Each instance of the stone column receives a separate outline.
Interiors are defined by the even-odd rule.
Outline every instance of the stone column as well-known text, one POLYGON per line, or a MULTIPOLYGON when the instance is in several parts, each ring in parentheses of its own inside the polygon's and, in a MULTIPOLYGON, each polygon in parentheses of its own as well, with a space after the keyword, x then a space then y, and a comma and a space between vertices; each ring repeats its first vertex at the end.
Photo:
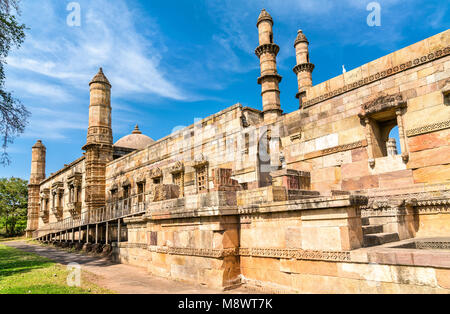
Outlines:
POLYGON ((105 244, 108 244, 109 240, 108 238, 109 234, 108 235, 109 231, 109 224, 110 223, 106 222, 105 238, 105 244))
POLYGON ((367 145, 368 161, 370 166, 374 168, 375 162, 373 151, 373 142, 371 126, 370 120, 367 116, 364 120, 365 124, 366 132, 367 145))
POLYGON ((121 227, 120 217, 118 220, 118 224, 117 239, 117 243, 120 243, 121 227))
POLYGON ((408 154, 406 145, 404 129, 402 114, 402 109, 398 108, 396 111, 398 129, 399 133, 400 145, 402 154, 402 158, 405 163, 407 162, 409 158, 409 154, 408 154))

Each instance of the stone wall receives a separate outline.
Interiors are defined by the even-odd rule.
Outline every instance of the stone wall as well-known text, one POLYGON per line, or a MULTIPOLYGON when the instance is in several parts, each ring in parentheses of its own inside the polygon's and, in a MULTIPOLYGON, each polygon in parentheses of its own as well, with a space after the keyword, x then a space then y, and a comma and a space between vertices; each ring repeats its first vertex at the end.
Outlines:
POLYGON ((448 160, 449 150, 448 131, 450 116, 450 107, 445 102, 450 74, 450 59, 449 55, 450 30, 442 33, 369 63, 330 80, 312 87, 307 93, 308 98, 304 104, 304 109, 285 115, 284 125, 301 124, 301 131, 297 133, 286 133, 283 139, 288 166, 300 170, 311 171, 312 189, 322 191, 336 189, 350 190, 393 189, 407 185, 443 182, 450 180, 448 160), (401 114, 405 142, 402 148, 409 158, 404 161, 400 155, 395 156, 377 157, 374 145, 374 166, 369 165, 367 129, 359 116, 363 104, 374 102, 387 95, 401 95, 405 104, 401 114))
MULTIPOLYGON (((78 210, 75 210, 80 214, 86 207, 84 199, 85 195, 84 191, 85 185, 85 177, 84 158, 82 157, 66 166, 62 169, 52 174, 40 183, 40 200, 44 195, 49 197, 48 212, 48 216, 44 221, 43 217, 39 217, 39 228, 43 233, 50 224, 70 218, 74 216, 70 209, 72 209, 69 197, 69 182, 71 177, 75 174, 79 175, 77 179, 79 183, 80 193, 80 202, 75 206, 79 206, 78 210), (58 214, 52 211, 52 190, 58 186, 61 190, 63 194, 61 208, 61 212, 58 214)), ((40 202, 40 211, 43 206, 40 202)))

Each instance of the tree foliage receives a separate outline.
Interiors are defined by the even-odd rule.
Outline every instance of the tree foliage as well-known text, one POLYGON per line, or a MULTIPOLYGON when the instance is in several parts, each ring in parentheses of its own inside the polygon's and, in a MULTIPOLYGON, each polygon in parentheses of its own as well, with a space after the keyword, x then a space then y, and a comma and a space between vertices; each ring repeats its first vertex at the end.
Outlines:
POLYGON ((27 202, 28 196, 27 181, 19 178, 0 178, 0 228, 4 229, 7 236, 14 236, 23 233, 26 228, 27 220, 27 202))
POLYGON ((0 126, 1 146, 3 150, 0 156, 0 164, 7 165, 10 161, 9 157, 6 151, 8 144, 12 143, 15 137, 23 133, 30 114, 24 105, 17 99, 13 97, 11 93, 5 90, 5 76, 4 67, 6 63, 6 59, 12 46, 19 48, 25 39, 25 33, 26 25, 18 23, 16 15, 20 15, 19 5, 19 0, 0 0, 0 126))

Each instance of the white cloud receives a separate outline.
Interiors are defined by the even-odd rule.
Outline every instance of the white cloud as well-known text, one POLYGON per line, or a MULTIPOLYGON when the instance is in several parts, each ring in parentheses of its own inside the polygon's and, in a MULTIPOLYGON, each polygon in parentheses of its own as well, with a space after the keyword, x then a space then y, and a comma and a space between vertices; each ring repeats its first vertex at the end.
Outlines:
POLYGON ((26 80, 13 77, 9 77, 6 83, 7 90, 11 90, 16 93, 18 92, 24 97, 28 98, 36 96, 43 98, 45 98, 47 102, 67 102, 75 100, 65 89, 55 84, 49 84, 26 80))
POLYGON ((86 90, 90 78, 94 76, 101 65, 113 86, 115 96, 120 97, 134 93, 151 94, 171 99, 185 100, 187 96, 173 83, 166 78, 166 73, 159 67, 161 57, 158 50, 154 47, 157 43, 159 34, 152 34, 152 40, 138 33, 137 27, 134 23, 134 15, 123 1, 119 0, 113 3, 104 0, 81 1, 82 23, 81 27, 70 27, 65 24, 65 18, 68 13, 63 6, 47 1, 32 4, 28 3, 24 10, 25 23, 32 28, 31 40, 27 40, 22 48, 8 58, 8 63, 10 67, 20 70, 25 70, 51 78, 62 80, 81 90, 86 90), (42 6, 46 14, 37 15, 35 11, 42 6))

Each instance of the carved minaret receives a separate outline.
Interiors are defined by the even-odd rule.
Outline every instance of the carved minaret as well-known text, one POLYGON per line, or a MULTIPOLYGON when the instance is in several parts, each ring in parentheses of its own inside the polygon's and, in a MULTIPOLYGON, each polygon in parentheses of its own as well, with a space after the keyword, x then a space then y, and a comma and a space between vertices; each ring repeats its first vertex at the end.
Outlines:
POLYGON ((279 84, 282 78, 277 72, 276 57, 279 51, 279 46, 273 43, 273 21, 270 15, 263 9, 258 19, 257 24, 259 35, 259 46, 256 48, 255 53, 260 60, 261 75, 258 79, 258 84, 260 84, 262 88, 262 97, 264 120, 267 121, 273 120, 280 116, 282 112, 280 104, 280 95, 279 84))
POLYGON ((46 148, 39 139, 32 148, 32 157, 30 178, 28 186, 28 214, 26 234, 27 237, 32 237, 32 232, 38 229, 39 217, 39 204, 40 182, 45 179, 45 170, 46 152, 46 148))
POLYGON ((90 82, 89 128, 88 126, 87 142, 82 149, 86 151, 85 156, 85 200, 87 210, 105 206, 105 180, 106 164, 112 160, 113 152, 112 146, 113 142, 111 123, 111 104, 110 100, 111 90, 111 85, 100 67, 99 71, 90 82))
POLYGON ((295 97, 299 99, 299 107, 301 108, 303 101, 306 96, 307 91, 312 85, 312 73, 314 69, 314 64, 310 63, 309 56, 309 43, 306 37, 300 29, 294 44, 296 52, 296 57, 297 65, 292 69, 297 76, 298 84, 298 92, 295 97))

